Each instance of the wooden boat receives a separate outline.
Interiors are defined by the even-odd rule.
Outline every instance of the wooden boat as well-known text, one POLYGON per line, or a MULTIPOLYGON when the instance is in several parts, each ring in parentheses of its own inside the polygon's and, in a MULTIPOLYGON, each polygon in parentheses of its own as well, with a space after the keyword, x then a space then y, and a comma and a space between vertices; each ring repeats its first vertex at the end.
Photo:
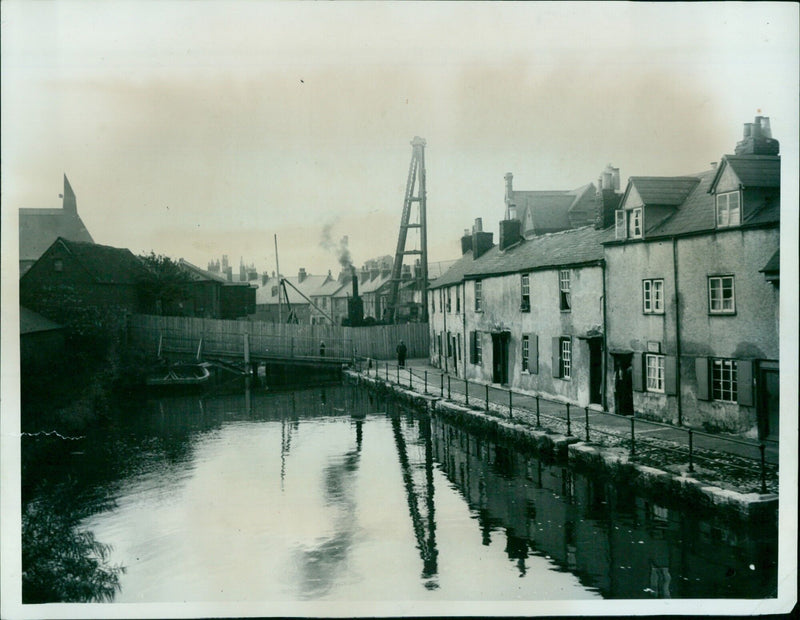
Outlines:
POLYGON ((178 385, 187 386, 201 384, 209 380, 211 375, 208 363, 176 363, 157 370, 150 374, 145 380, 146 385, 151 386, 165 386, 178 385))

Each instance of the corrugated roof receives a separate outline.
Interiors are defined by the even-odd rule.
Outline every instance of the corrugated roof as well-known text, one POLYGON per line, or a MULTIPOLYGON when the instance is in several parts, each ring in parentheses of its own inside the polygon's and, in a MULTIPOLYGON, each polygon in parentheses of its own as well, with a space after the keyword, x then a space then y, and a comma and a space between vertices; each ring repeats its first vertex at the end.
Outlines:
POLYGON ((472 263, 472 267, 466 270, 465 277, 470 278, 531 270, 588 263, 603 260, 603 242, 612 238, 614 234, 613 227, 599 231, 590 225, 580 228, 542 235, 526 240, 501 252, 498 245, 494 247, 472 263))
POLYGON ((109 284, 137 284, 147 271, 142 261, 125 248, 117 248, 98 244, 72 241, 60 237, 56 242, 64 245, 68 251, 95 279, 98 283, 109 284))
POLYGON ((720 171, 724 164, 729 165, 744 187, 780 187, 780 157, 764 155, 725 155, 720 165, 720 171))
POLYGON ((635 188, 645 205, 655 205, 676 206, 682 204, 699 182, 698 178, 693 176, 682 176, 680 177, 630 177, 629 181, 635 188))
POLYGON ((20 335, 32 333, 59 330, 64 328, 60 325, 25 307, 20 306, 20 335))

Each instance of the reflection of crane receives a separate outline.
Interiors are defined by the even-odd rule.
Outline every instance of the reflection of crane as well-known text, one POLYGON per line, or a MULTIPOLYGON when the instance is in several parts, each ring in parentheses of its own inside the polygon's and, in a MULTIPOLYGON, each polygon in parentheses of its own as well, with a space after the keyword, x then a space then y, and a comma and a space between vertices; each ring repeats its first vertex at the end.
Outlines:
MULTIPOLYGON (((426 497, 427 527, 428 531, 426 540, 425 523, 419 509, 417 495, 407 453, 406 443, 402 433, 399 416, 395 415, 391 418, 395 442, 400 462, 410 515, 417 544, 423 563, 423 570, 422 577, 427 579, 436 575, 438 571, 437 560, 438 552, 435 539, 435 518, 433 471, 433 454, 431 436, 430 419, 426 418, 422 423, 421 428, 425 442, 426 497)), ((432 588, 438 587, 434 582, 429 582, 425 587, 432 588)))
POLYGON ((418 283, 422 296, 419 320, 427 323, 427 286, 428 272, 427 249, 426 214, 426 178, 424 152, 426 142, 423 138, 415 137, 411 143, 413 148, 411 161, 409 169, 397 247, 392 272, 390 289, 384 318, 391 323, 397 322, 400 303, 399 288, 402 278, 402 271, 404 255, 420 255, 420 270, 418 283), (408 228, 418 228, 420 232, 420 249, 405 250, 408 228), (416 223, 410 223, 411 208, 413 203, 417 203, 419 208, 419 217, 416 223), (419 178, 418 193, 414 195, 417 178, 419 178))

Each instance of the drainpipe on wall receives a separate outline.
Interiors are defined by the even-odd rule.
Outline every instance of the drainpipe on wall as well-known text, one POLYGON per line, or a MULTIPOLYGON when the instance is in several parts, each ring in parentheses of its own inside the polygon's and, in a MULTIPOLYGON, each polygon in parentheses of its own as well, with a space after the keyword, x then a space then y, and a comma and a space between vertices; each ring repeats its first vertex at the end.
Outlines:
POLYGON ((462 327, 464 342, 464 354, 462 358, 464 372, 463 377, 467 380, 467 360, 471 353, 467 354, 468 341, 467 337, 466 320, 465 288, 465 284, 461 284, 461 289, 462 297, 461 301, 462 317, 462 327))
POLYGON ((673 248, 673 271, 675 298, 675 317, 676 339, 676 394, 677 400, 678 426, 683 426, 682 413, 681 370, 681 347, 680 328, 678 278, 677 251, 677 238, 673 237, 672 250, 673 248))
POLYGON ((604 411, 608 409, 607 394, 607 368, 608 364, 607 341, 606 296, 606 276, 605 263, 601 263, 602 283, 602 325, 603 329, 602 344, 603 351, 602 354, 602 407, 604 411))

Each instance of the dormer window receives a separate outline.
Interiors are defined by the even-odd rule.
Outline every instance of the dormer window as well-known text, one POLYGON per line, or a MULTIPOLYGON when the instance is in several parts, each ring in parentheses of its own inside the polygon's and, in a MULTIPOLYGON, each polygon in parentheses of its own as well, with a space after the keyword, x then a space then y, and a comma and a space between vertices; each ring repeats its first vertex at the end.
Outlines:
POLYGON ((642 207, 627 210, 621 209, 615 212, 615 239, 638 238, 642 238, 642 232, 643 228, 642 221, 642 207))
POLYGON ((631 238, 642 238, 642 207, 631 209, 628 213, 628 236, 631 238))
POLYGON ((741 218, 740 199, 740 191, 734 191, 725 193, 717 194, 716 199, 716 222, 718 228, 724 227, 739 226, 741 218))

